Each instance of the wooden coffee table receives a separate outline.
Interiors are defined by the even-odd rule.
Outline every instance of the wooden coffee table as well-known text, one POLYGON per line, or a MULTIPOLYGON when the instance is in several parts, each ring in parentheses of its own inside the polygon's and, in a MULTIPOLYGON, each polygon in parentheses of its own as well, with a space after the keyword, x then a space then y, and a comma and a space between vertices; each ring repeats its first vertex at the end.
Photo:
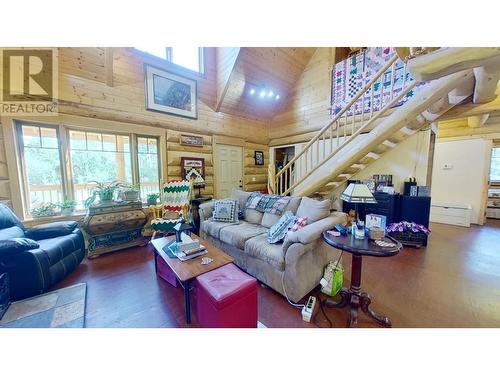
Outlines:
POLYGON ((162 248, 171 241, 175 240, 175 236, 164 237, 152 240, 151 243, 154 247, 155 252, 155 273, 157 257, 160 256, 164 260, 174 273, 179 281, 184 290, 185 308, 185 316, 187 324, 191 323, 190 302, 191 281, 198 276, 227 264, 233 262, 233 258, 217 248, 208 241, 201 239, 196 235, 192 234, 192 239, 198 239, 207 249, 208 253, 186 261, 181 261, 176 258, 170 258, 162 248), (213 259, 212 263, 205 265, 200 264, 202 257, 209 257, 213 259))

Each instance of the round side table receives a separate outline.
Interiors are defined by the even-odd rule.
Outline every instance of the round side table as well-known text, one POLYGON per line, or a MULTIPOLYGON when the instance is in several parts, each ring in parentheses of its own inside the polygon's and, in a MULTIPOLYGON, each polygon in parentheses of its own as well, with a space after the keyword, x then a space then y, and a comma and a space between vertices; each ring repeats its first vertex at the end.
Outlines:
POLYGON ((372 297, 365 292, 361 292, 362 257, 366 256, 387 257, 397 255, 402 247, 402 245, 394 239, 386 237, 382 240, 394 243, 394 247, 382 247, 367 238, 363 239, 355 239, 352 235, 336 237, 325 231, 323 234, 323 240, 329 245, 335 248, 351 253, 352 257, 351 284, 349 289, 343 288, 339 293, 342 299, 338 302, 328 298, 322 302, 326 307, 339 308, 343 308, 349 305, 350 313, 349 327, 356 327, 358 318, 358 309, 360 308, 368 316, 376 321, 384 327, 391 327, 391 321, 387 317, 379 315, 370 308, 372 297))

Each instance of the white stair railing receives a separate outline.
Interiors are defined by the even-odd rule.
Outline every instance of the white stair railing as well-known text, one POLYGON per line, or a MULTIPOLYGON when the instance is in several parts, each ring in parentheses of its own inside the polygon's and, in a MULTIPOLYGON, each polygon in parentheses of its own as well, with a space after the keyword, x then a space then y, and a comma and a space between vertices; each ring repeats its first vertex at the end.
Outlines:
POLYGON ((404 66, 402 87, 401 93, 394 97, 395 69, 399 57, 395 54, 347 104, 344 108, 335 115, 332 120, 319 131, 305 146, 302 150, 275 174, 274 168, 269 168, 269 190, 280 195, 286 195, 290 193, 316 170, 322 166, 342 149, 349 144, 360 134, 368 130, 371 125, 391 108, 409 92, 414 88, 417 82, 413 81, 407 87, 406 70, 406 65, 404 66), (374 93, 376 84, 380 84, 380 99, 382 104, 384 96, 384 75, 390 71, 390 84, 387 89, 390 93, 389 102, 378 111, 374 112, 374 93), (370 111, 365 114, 365 100, 366 94, 370 89, 370 111), (361 97, 361 113, 357 114, 355 106, 361 97))

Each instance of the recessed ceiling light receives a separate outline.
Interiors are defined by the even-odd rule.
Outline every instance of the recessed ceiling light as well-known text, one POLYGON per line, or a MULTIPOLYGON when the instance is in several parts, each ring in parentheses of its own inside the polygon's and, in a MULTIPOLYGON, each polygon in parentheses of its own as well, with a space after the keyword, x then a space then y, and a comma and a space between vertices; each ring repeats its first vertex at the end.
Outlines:
POLYGON ((277 94, 275 98, 277 101, 280 97, 279 93, 278 96, 277 94))
POLYGON ((262 90, 260 93, 260 97, 265 97, 266 93, 265 90, 262 90))
POLYGON ((268 94, 269 97, 273 97, 274 95, 273 91, 270 91, 268 94))
POLYGON ((255 93, 255 88, 254 90, 253 88, 249 91, 250 95, 254 95, 255 93))

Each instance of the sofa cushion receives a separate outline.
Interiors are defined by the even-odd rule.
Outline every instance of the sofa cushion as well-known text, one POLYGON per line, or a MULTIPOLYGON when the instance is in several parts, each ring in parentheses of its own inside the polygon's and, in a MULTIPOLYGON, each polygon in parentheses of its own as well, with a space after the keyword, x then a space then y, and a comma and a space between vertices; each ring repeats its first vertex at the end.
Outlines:
POLYGON ((284 270, 285 264, 285 259, 284 252, 282 244, 270 244, 267 240, 267 234, 263 234, 252 238, 246 241, 244 248, 245 253, 251 256, 259 259, 271 265, 280 271, 284 270))
POLYGON ((241 210, 245 211, 246 202, 251 194, 251 192, 247 192, 242 190, 234 189, 233 189, 231 193, 231 199, 236 200, 238 201, 239 207, 241 210))
MULTIPOLYGON (((275 224, 276 224, 281 217, 283 215, 274 214, 266 212, 265 211, 262 218, 261 225, 267 227, 265 228, 270 228, 275 224)), ((290 201, 289 202, 285 207, 286 211, 290 211, 295 215, 301 201, 302 197, 291 197, 290 201)))
POLYGON ((68 235, 53 238, 45 239, 37 241, 40 246, 40 248, 47 256, 49 260, 50 265, 53 265, 77 250, 77 249, 81 247, 81 241, 77 233, 73 233, 68 235))
POLYGON ((266 228, 263 227, 257 224, 253 224, 243 221, 238 226, 226 227, 221 229, 219 237, 220 240, 226 243, 234 246, 242 250, 244 249, 245 243, 248 239, 259 235, 266 232, 266 228))
POLYGON ((213 217, 214 221, 234 223, 238 221, 238 213, 239 205, 237 200, 224 199, 226 200, 217 200, 214 202, 213 217))
POLYGON ((213 237, 217 239, 219 239, 220 234, 220 230, 225 227, 229 226, 238 225, 239 225, 243 222, 235 223, 218 222, 210 220, 206 220, 203 224, 202 228, 204 233, 213 237))
POLYGON ((307 222, 310 224, 327 217, 330 213, 330 201, 326 200, 320 201, 306 197, 303 197, 297 210, 296 216, 303 217, 307 217, 307 222))
POLYGON ((290 211, 295 215, 297 214, 297 210, 301 202, 302 198, 303 197, 291 197, 291 198, 287 206, 286 207, 286 211, 290 211))
POLYGON ((274 225, 280 220, 281 216, 282 215, 278 215, 269 213, 264 213, 261 221, 261 225, 267 228, 271 228, 274 225))
POLYGON ((245 221, 246 221, 253 224, 257 224, 261 225, 263 218, 263 213, 260 212, 254 209, 246 209, 245 212, 245 221))

